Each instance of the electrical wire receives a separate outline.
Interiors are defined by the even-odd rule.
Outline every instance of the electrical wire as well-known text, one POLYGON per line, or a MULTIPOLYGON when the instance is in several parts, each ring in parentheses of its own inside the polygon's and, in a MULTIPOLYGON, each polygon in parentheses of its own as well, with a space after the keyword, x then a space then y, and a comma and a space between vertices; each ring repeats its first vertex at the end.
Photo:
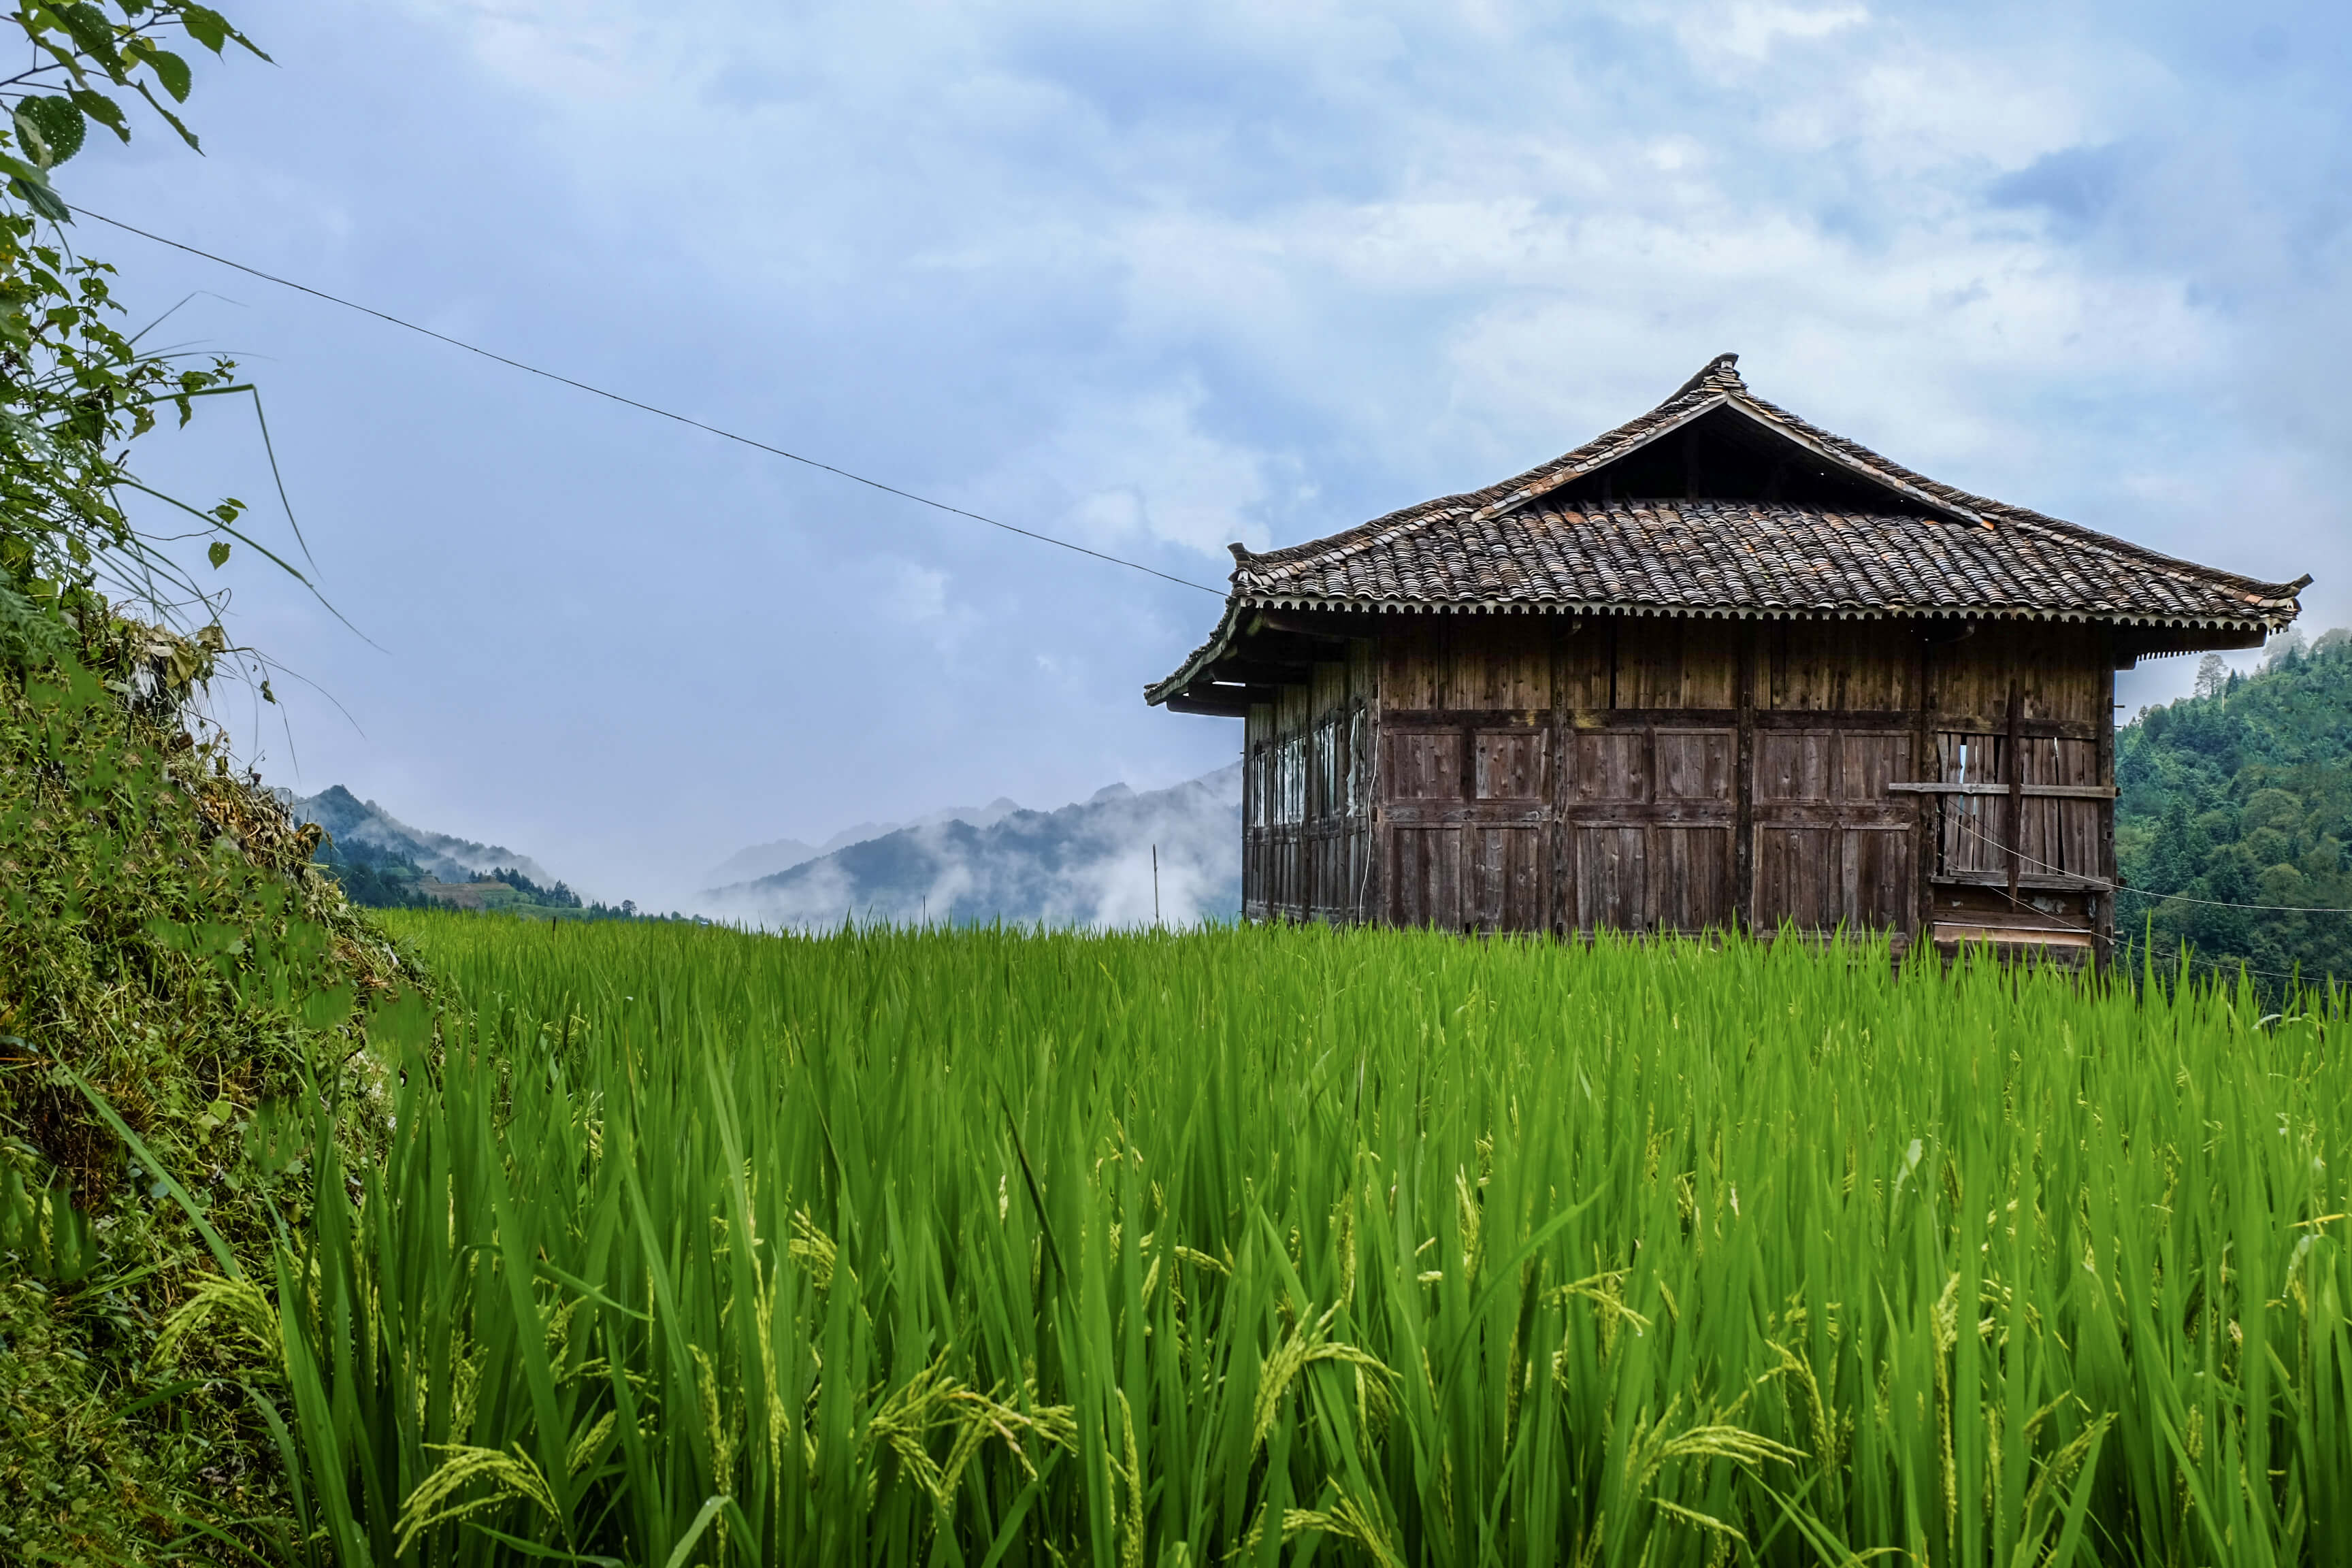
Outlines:
MULTIPOLYGON (((2095 937, 2098 933, 2089 926, 2076 926, 2068 922, 2063 916, 2055 915, 2034 906, 2009 892, 2006 887, 1996 885, 1992 889, 2019 908, 2042 917, 2056 921, 2066 930, 2095 937)), ((2005 847, 2000 845, 1975 828, 1963 817, 1955 819, 1957 825, 1980 842, 1996 850, 2005 850, 2005 847)), ((2030 858, 2020 855, 2019 859, 2023 860, 2030 858)))
MULTIPOLYGON (((2237 973, 2242 971, 2250 975, 2261 975, 2267 980, 2298 980, 2302 983, 2310 983, 2310 975, 2302 975, 2274 969, 2255 969, 2252 963, 2233 963, 2226 959, 2210 959, 2195 952, 2182 952, 2183 961, 2220 973, 2237 973)), ((2069 931, 2078 931, 2084 936, 2098 936, 2098 931, 2088 926, 2075 926, 2065 920, 2065 914, 2051 914, 2048 910, 2034 907, 2002 886, 1994 886, 1993 891, 2022 910, 2048 920, 2053 920, 2069 931)), ((1998 844, 1969 826, 1966 820, 1961 820, 1958 829, 1974 838, 1979 844, 2006 852, 2010 848, 2004 844, 1998 844)), ((2030 865, 2042 865, 2042 869, 2059 869, 2052 865, 2046 865, 2030 856, 2018 856, 2018 860, 2023 860, 2030 865)), ((2121 939, 2127 963, 2133 942, 2127 936, 2121 939)), ((2104 891, 2112 891, 2112 885, 2101 880, 2096 886, 2104 891)), ((2116 941, 2116 937, 2106 941, 2116 941)), ((2130 888, 2123 891, 2131 891, 2130 888)))
POLYGON ((72 212, 171 248, 373 318, 520 371, 801 464, 910 501, 1222 598, 1226 592, 1139 563, 943 502, 610 390, 523 362, 361 303, 151 232, 76 205, 72 212))
MULTIPOLYGON (((2243 973, 2276 979, 2308 983, 2310 977, 2297 973, 2260 969, 2244 963, 2208 958, 2189 952, 2181 955, 2186 963, 2225 973, 2243 973)), ((2008 892, 2005 887, 1995 885, 1992 890, 1999 892, 2020 909, 2059 922, 2066 930, 2095 937, 2099 934, 2087 926, 2074 926, 2063 917, 2051 914, 2008 892)), ((2008 849, 1959 818, 1958 825, 1979 842, 2006 853, 2008 849)), ((2020 854, 2019 860, 2055 871, 2059 869, 2020 854)), ((2128 956, 2135 943, 2126 936, 2121 943, 2128 956)), ((2094 883, 2097 890, 2115 890, 2113 884, 2094 883)))
MULTIPOLYGON (((2352 915, 2352 907, 2281 906, 2257 905, 2199 899, 2178 893, 2158 893, 2085 877, 2079 879, 2084 890, 2128 894, 2157 902, 2177 902, 2258 912, 2284 912, 2338 915, 2352 915)), ((2005 854, 2014 854, 2021 863, 2062 876, 2078 875, 2034 858, 1990 838, 1960 818, 1958 824, 1979 841, 2005 854)))

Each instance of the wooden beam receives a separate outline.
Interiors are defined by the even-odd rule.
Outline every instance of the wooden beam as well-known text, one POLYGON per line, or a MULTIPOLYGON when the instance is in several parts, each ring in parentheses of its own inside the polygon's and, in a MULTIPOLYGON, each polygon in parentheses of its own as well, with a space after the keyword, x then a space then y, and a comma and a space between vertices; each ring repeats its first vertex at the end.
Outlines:
POLYGON ((1181 694, 1165 699, 1162 707, 1173 713, 1246 719, 1251 703, 1247 700, 1196 698, 1187 694, 1181 694))
POLYGON ((1312 679, 1312 664, 1231 657, 1215 661, 1204 674, 1218 683, 1238 683, 1254 686, 1309 685, 1312 679))
MULTIPOLYGON (((1574 731, 1631 731, 1654 727, 1672 729, 1734 729, 1742 722, 1740 708, 1716 709, 1562 708, 1559 719, 1574 731)), ((1759 731, 1820 730, 1872 730, 1911 733, 1920 719, 1915 710, 1770 710, 1749 706, 1747 721, 1759 731)), ((1549 710, 1394 710, 1387 716, 1397 724, 1441 728, 1469 722, 1494 729, 1549 722, 1549 710)), ((2020 721, 2020 733, 2025 738, 2098 741, 2095 722, 2028 718, 2020 721)), ((2008 728, 2005 719, 1939 713, 1933 716, 1934 731, 1998 735, 2008 728)))
MULTIPOLYGON (((2027 890, 2098 892, 2108 890, 2109 885, 2089 878, 2061 873, 2026 872, 2020 875, 2017 885, 2027 890)), ((1930 880, 1937 887, 1974 887, 2001 889, 2007 885, 2007 872, 1981 870, 1944 872, 1935 875, 1930 880)))
POLYGON ((1404 617, 1359 611, 1270 609, 1256 611, 1257 622, 1268 630, 1311 638, 1339 641, 1376 637, 1383 631, 1396 628, 1404 617))
POLYGON ((2014 794, 2041 798, 2113 799, 2118 795, 2115 785, 2094 785, 1970 784, 1920 782, 1896 782, 1885 785, 1890 792, 1926 795, 2003 795, 2014 794))

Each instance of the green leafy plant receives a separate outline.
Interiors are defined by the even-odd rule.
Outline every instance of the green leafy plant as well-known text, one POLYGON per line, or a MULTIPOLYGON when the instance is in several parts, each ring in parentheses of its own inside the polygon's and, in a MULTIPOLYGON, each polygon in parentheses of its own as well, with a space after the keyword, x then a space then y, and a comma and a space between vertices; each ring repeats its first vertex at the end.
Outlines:
POLYGON ((0 635, 37 613, 68 616, 90 608, 100 592, 159 621, 212 629, 215 653, 226 650, 213 595, 179 563, 159 528, 134 522, 129 498, 135 497, 212 536, 206 558, 217 569, 236 542, 301 574, 242 525, 246 504, 231 497, 201 508, 148 487, 131 466, 128 448, 168 411, 186 425, 200 399, 255 395, 226 358, 197 361, 144 347, 140 331, 126 330, 110 265, 79 253, 69 240, 73 212, 54 180, 58 168, 83 148, 91 121, 127 142, 141 102, 193 149, 197 140, 177 111, 193 91, 193 69, 176 45, 219 54, 231 45, 267 58, 214 10, 182 0, 80 0, 68 5, 19 5, 5 15, 28 48, 31 64, 0 82, 0 170, 6 195, 0 199, 0 635))
POLYGON ((243 502, 188 505, 142 482, 130 454, 167 413, 186 423, 206 398, 254 395, 227 362, 158 353, 122 323, 112 268, 77 250, 78 226, 55 177, 98 126, 126 140, 143 117, 194 144, 180 110, 195 85, 189 60, 248 44, 214 11, 177 0, 85 2, 8 10, 31 62, 0 88, 0 1563, 251 1562, 295 1553, 276 1391, 236 1378, 228 1349, 163 1343, 164 1325, 209 1277, 268 1264, 277 1226, 304 1220, 308 1193, 308 1117, 282 1103, 315 1085, 339 1085, 340 1137, 364 1141, 374 1058, 362 1048, 366 1005, 415 983, 383 940, 307 862, 318 842, 236 768, 220 734, 195 722, 205 684, 238 659, 270 700, 266 661, 230 644, 216 595, 180 561, 191 531, 215 571, 236 545, 279 561, 246 529, 243 502))

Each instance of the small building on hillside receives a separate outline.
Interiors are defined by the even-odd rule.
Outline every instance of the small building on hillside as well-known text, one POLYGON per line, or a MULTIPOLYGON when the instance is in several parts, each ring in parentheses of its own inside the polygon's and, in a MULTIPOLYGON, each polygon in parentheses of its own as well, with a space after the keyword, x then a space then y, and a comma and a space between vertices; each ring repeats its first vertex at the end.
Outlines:
POLYGON ((1934 482, 1754 396, 1726 353, 1654 409, 1549 463, 1483 490, 1418 504, 1317 542, 1236 558, 1225 609, 1210 639, 1146 693, 1151 704, 1244 720, 1244 907, 1246 917, 1550 932, 1885 928, 1898 942, 1982 941, 2079 958, 2104 957, 2113 930, 2114 672, 2145 657, 2256 646, 2294 619, 2307 579, 2272 584, 2172 559, 2084 528, 1934 482))

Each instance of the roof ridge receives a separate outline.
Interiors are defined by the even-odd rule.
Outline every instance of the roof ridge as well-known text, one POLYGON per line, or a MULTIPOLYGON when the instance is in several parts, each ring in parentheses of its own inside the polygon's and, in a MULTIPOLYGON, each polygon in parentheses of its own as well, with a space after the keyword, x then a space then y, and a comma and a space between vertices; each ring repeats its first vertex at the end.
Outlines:
MULTIPOLYGON (((1797 443, 1958 523, 2008 528, 2186 582, 2229 592, 2272 610, 2291 605, 2302 584, 2273 584, 2174 557, 2084 526, 1979 495, 1927 478, 1851 438, 1827 431, 1750 392, 1737 370, 1737 354, 1719 353, 1661 404, 1549 461, 1496 484, 1404 507, 1330 535, 1257 554, 1234 544, 1234 596, 1278 590, 1294 567, 1335 566, 1467 515, 1467 525, 1486 525, 1726 404, 1797 443)), ((1877 513, 1852 510, 1856 519, 1877 513)))
POLYGON ((1733 395, 1745 395, 1745 384, 1736 370, 1737 353, 1719 353, 1661 404, 1555 458, 1499 483, 1411 505, 1319 539, 1256 554, 1234 546, 1236 579, 1256 563, 1286 563, 1309 552, 1340 558, 1388 540, 1391 531, 1433 521, 1461 507, 1473 510, 1534 498, 1553 486, 1546 483, 1567 471, 1589 468, 1614 447, 1649 438, 1657 426, 1704 412, 1704 405, 1733 395))
POLYGON ((2209 581, 2221 579, 2249 589, 2264 590, 2263 598, 2287 597, 2300 584, 2266 582, 2166 554, 2082 524, 1966 490, 1920 474, 1852 438, 1829 432, 1754 394, 1743 391, 1738 400, 1766 416, 1769 421, 1783 425, 1936 499, 2019 525, 2047 531, 2072 543, 2116 552, 2169 571, 2186 572, 2209 581))
POLYGON ((1735 393, 1745 393, 1746 386, 1737 369, 1738 353, 1727 352, 1718 354, 1680 387, 1668 403, 1701 388, 1735 393))

